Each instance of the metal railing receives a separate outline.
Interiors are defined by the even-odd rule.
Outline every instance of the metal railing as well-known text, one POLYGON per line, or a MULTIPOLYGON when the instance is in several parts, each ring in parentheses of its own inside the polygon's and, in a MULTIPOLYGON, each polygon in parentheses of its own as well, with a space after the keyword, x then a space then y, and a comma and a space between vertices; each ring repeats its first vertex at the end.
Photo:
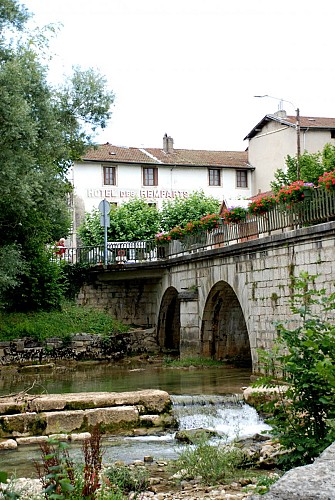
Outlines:
MULTIPOLYGON (((129 242, 109 242, 107 246, 107 264, 124 264, 148 262, 167 259, 191 253, 223 247, 302 227, 322 223, 331 220, 335 220, 335 191, 328 192, 320 189, 315 189, 302 201, 293 204, 289 207, 282 205, 278 205, 262 215, 248 215, 246 220, 238 223, 225 224, 222 218, 219 227, 211 231, 186 236, 181 240, 174 240, 166 244, 158 243, 154 240, 129 242)), ((64 254, 59 257, 70 263, 87 263, 95 266, 104 264, 104 245, 91 247, 66 248, 64 254)))

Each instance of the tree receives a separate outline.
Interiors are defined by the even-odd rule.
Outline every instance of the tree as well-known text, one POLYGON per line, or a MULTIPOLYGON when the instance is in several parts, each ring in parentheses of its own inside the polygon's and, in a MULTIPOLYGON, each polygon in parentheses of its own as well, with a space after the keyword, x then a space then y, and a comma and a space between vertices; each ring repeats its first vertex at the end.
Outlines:
POLYGON ((47 253, 46 245, 68 234, 71 221, 66 200, 72 189, 66 178, 67 170, 73 160, 78 159, 92 142, 96 127, 105 125, 110 116, 110 108, 114 98, 113 93, 105 88, 105 79, 91 70, 81 71, 77 68, 63 87, 55 89, 47 81, 47 67, 42 64, 41 45, 42 36, 36 44, 32 36, 18 37, 29 14, 14 0, 6 0, 0 8, 0 25, 6 29, 17 29, 15 42, 8 42, 4 32, 0 39, 0 160, 2 171, 0 179, 0 215, 1 247, 2 256, 7 251, 16 252, 17 262, 16 270, 11 266, 10 276, 5 269, 0 268, 0 304, 23 309, 58 306, 60 294, 54 293, 55 300, 41 297, 35 302, 33 291, 51 289, 45 286, 48 281, 57 288, 60 275, 59 266, 55 269, 47 253))
MULTIPOLYGON (((131 241, 148 240, 153 239, 160 229, 160 215, 156 208, 147 204, 143 199, 135 198, 117 207, 112 209, 110 213, 110 227, 108 230, 108 241, 131 241)), ((104 238, 104 230, 100 224, 100 212, 94 209, 91 213, 87 213, 83 223, 78 230, 79 235, 84 245, 95 246, 103 244, 104 238)))
MULTIPOLYGON (((313 153, 309 153, 306 151, 301 155, 299 160, 300 170, 300 180, 312 183, 316 185, 320 176, 325 172, 335 168, 335 147, 330 144, 326 144, 321 152, 313 153)), ((292 157, 288 155, 286 159, 286 170, 279 169, 274 173, 275 180, 271 183, 271 187, 274 192, 277 193, 283 185, 289 185, 294 181, 298 180, 297 175, 297 157, 292 157)))
POLYGON ((210 214, 219 213, 220 202, 212 196, 207 197, 203 191, 195 191, 187 198, 176 198, 170 201, 164 202, 161 212, 162 222, 162 228, 164 231, 168 231, 177 226, 185 227, 188 222, 200 220, 204 216, 210 214))

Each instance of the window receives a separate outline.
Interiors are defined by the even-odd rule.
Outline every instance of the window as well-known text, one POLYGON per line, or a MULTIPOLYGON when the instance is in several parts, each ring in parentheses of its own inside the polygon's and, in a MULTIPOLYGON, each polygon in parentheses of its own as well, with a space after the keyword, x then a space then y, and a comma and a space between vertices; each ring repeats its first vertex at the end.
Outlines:
POLYGON ((335 130, 331 130, 330 134, 331 132, 331 139, 335 139, 335 130))
POLYGON ((104 185, 116 185, 116 168, 114 167, 107 166, 103 166, 103 173, 104 181, 104 185))
POLYGON ((150 167, 152 168, 143 168, 143 185, 146 186, 157 186, 158 184, 158 168, 154 167, 150 167))
POLYGON ((209 186, 221 186, 221 170, 219 169, 209 169, 209 186))
POLYGON ((248 181, 247 170, 237 170, 236 173, 236 187, 241 188, 247 188, 248 186, 248 181))

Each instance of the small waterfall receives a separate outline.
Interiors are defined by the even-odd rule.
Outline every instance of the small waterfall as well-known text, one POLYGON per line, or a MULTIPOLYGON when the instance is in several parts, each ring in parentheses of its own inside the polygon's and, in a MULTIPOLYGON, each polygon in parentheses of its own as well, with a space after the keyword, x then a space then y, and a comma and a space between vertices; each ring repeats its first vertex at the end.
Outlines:
POLYGON ((180 430, 202 428, 215 431, 226 439, 231 440, 237 437, 246 437, 266 430, 270 430, 270 426, 264 423, 257 413, 255 409, 243 402, 242 395, 238 394, 231 394, 229 395, 193 395, 171 396, 175 416, 178 422, 180 430))

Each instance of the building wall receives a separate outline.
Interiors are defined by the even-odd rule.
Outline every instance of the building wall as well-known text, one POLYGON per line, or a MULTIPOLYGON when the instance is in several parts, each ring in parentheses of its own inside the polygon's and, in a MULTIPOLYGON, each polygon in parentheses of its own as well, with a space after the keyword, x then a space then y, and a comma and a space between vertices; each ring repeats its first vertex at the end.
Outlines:
POLYGON ((276 122, 271 121, 264 126, 259 134, 252 138, 249 142, 248 156, 250 164, 255 167, 254 178, 254 184, 255 194, 261 192, 265 192, 271 189, 270 185, 274 178, 275 171, 280 168, 285 168, 285 159, 288 155, 295 156, 297 151, 297 139, 296 132, 293 128, 284 126, 276 122))
MULTIPOLYGON (((258 134, 249 141, 249 146, 248 153, 249 163, 255 168, 254 177, 254 193, 269 191, 271 182, 274 180, 274 173, 280 168, 285 170, 286 166, 285 160, 288 155, 295 157, 297 153, 297 134, 295 128, 286 126, 270 120, 262 129, 258 134)), ((330 130, 322 131, 309 129, 300 131, 300 143, 301 155, 306 151, 310 153, 315 153, 322 150, 326 143, 330 143, 335 145, 335 140, 331 138, 330 130)))
POLYGON ((329 143, 335 146, 335 139, 332 139, 331 136, 330 131, 314 131, 309 129, 301 132, 301 151, 302 153, 306 150, 311 153, 314 153, 322 150, 325 144, 329 143))
POLYGON ((90 212, 99 205, 100 201, 106 198, 111 203, 121 204, 135 197, 143 198, 149 203, 155 203, 158 209, 162 208, 164 201, 172 200, 177 197, 186 198, 193 192, 202 189, 207 196, 214 196, 220 203, 225 199, 228 204, 236 204, 237 198, 249 198, 252 194, 251 172, 248 173, 248 188, 236 188, 236 170, 232 168, 221 169, 221 186, 209 186, 207 167, 178 167, 158 165, 158 185, 153 187, 142 185, 142 166, 137 164, 121 164, 116 166, 116 186, 103 185, 103 165, 108 165, 107 163, 93 162, 78 163, 73 166, 72 173, 72 180, 74 187, 74 201, 75 211, 74 234, 84 216, 85 212, 90 212))

